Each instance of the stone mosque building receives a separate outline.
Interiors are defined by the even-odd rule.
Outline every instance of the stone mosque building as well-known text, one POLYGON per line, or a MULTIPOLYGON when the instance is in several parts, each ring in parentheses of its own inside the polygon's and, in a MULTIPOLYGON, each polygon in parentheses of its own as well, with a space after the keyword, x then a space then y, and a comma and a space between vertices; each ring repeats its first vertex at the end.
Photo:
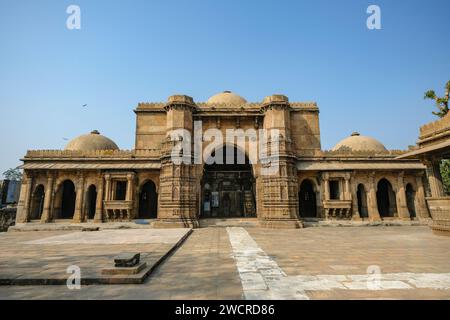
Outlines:
MULTIPOLYGON (((198 227, 214 218, 252 221, 262 227, 279 228, 301 228, 305 221, 415 221, 427 223, 430 217, 425 198, 429 192, 425 167, 419 160, 401 157, 406 151, 387 150, 380 141, 355 132, 340 142, 330 151, 322 151, 319 124, 319 110, 316 103, 290 102, 285 95, 271 95, 256 103, 250 103, 237 94, 226 91, 210 97, 206 102, 195 102, 190 96, 176 95, 169 97, 166 103, 140 103, 134 111, 136 115, 135 146, 133 150, 122 150, 110 139, 95 131, 78 137, 69 142, 64 150, 29 150, 23 159, 24 178, 22 183, 16 223, 87 222, 101 223, 121 221, 146 220, 154 227, 198 227), (175 163, 170 156, 176 142, 171 140, 169 133, 176 129, 184 129, 194 137, 194 121, 201 121, 203 132, 209 129, 217 129, 225 135, 227 129, 254 129, 279 130, 279 155, 275 160, 279 169, 273 175, 260 174, 267 161, 254 162, 249 160, 247 142, 244 149, 231 141, 220 148, 245 156, 245 163, 239 164, 225 162, 221 164, 175 163)), ((203 143, 203 151, 208 143, 203 143)))

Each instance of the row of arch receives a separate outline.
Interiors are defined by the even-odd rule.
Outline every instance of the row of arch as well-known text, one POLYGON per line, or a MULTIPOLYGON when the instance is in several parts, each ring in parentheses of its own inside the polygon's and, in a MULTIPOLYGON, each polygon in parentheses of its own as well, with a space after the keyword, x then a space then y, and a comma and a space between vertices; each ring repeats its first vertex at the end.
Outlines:
MULTIPOLYGON (((53 217, 57 219, 72 219, 75 211, 76 193, 75 185, 70 179, 66 179, 61 185, 56 193, 53 206, 53 217)), ((137 218, 146 219, 157 218, 158 198, 155 183, 148 179, 141 187, 139 193, 139 201, 137 213, 137 218)), ((387 179, 383 178, 378 182, 376 195, 378 211, 381 217, 394 217, 397 212, 396 196, 391 184, 387 179)), ((300 217, 304 218, 313 217, 318 217, 317 206, 317 193, 314 189, 314 184, 310 179, 306 179, 301 182, 298 196, 299 198, 299 209, 300 217)), ((33 190, 30 207, 30 219, 35 220, 40 219, 44 210, 45 190, 44 185, 40 184, 33 190)), ((86 189, 86 194, 84 207, 86 218, 89 220, 94 219, 96 210, 97 196, 97 188, 93 183, 86 189)), ((358 184, 357 189, 357 198, 358 208, 361 218, 368 218, 367 193, 364 184, 358 184)), ((411 183, 408 183, 405 188, 406 193, 407 207, 411 218, 416 217, 415 199, 416 193, 411 183)))
MULTIPOLYGON (((62 182, 55 195, 53 207, 53 217, 56 219, 72 219, 75 213, 76 197, 76 190, 75 185, 72 180, 68 179, 62 182)), ((157 217, 158 199, 158 195, 155 184, 152 180, 148 180, 140 187, 139 197, 138 214, 137 218, 142 219, 151 219, 157 217)), ((29 220, 37 220, 41 218, 44 209, 45 191, 44 184, 40 184, 35 187, 31 197, 29 220)), ((95 184, 91 184, 86 190, 84 207, 86 219, 90 220, 94 219, 97 201, 97 188, 95 184)))
MULTIPOLYGON (((383 178, 378 182, 376 196, 378 210, 381 218, 396 216, 397 211, 396 196, 391 184, 387 179, 383 178)), ((313 182, 309 179, 305 179, 301 183, 298 196, 299 196, 299 209, 300 217, 305 218, 314 217, 318 217, 316 193, 313 182)), ((361 218, 368 218, 367 192, 364 185, 361 182, 357 187, 357 195, 358 211, 360 214, 361 218)), ((416 218, 416 213, 415 202, 416 192, 411 183, 407 183, 405 191, 406 193, 407 207, 411 218, 416 218)))

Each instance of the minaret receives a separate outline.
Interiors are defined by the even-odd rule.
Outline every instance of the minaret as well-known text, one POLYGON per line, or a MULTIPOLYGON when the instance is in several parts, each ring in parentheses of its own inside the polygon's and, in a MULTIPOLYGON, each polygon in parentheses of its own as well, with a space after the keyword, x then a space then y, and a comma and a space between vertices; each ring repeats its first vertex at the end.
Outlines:
POLYGON ((261 164, 257 179, 257 188, 260 201, 258 217, 262 226, 273 228, 299 228, 303 226, 299 219, 298 198, 298 187, 297 170, 295 164, 295 157, 293 153, 290 126, 290 114, 291 108, 287 97, 283 95, 273 95, 265 98, 262 103, 261 112, 264 113, 264 122, 263 127, 266 133, 267 139, 265 143, 267 154, 260 159, 261 164), (274 137, 272 133, 280 133, 274 137), (278 144, 278 148, 275 148, 275 144, 278 144), (273 170, 269 168, 277 168, 277 170, 273 170), (273 153, 278 149, 276 154, 273 153))
POLYGON ((199 227, 197 215, 198 207, 198 184, 196 170, 193 159, 193 148, 191 144, 190 154, 183 153, 183 161, 179 164, 172 156, 172 151, 177 149, 177 144, 188 140, 192 142, 193 120, 192 113, 195 108, 195 103, 191 97, 184 95, 174 95, 169 98, 165 108, 167 115, 167 126, 166 137, 162 147, 160 181, 160 195, 158 213, 158 218, 154 225, 156 227, 199 227))

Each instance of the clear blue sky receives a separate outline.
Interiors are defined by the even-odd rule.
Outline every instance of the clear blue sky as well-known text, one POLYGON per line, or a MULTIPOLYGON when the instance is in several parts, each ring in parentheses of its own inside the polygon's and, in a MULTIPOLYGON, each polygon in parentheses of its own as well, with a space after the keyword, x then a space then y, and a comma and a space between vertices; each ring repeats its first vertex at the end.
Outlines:
POLYGON ((259 101, 266 95, 283 92, 293 101, 317 101, 320 108, 320 122, 323 148, 327 149, 354 131, 377 138, 391 149, 405 149, 417 139, 419 126, 434 119, 432 101, 423 101, 423 91, 434 88, 442 95, 445 82, 450 79, 450 1, 379 1, 348 0, 342 1, 269 1, 265 0, 189 1, 102 1, 98 0, 42 1, 0 0, 0 151, 0 172, 20 164, 19 159, 29 149, 62 149, 69 138, 97 129, 114 140, 123 149, 133 148, 135 120, 133 109, 139 101, 165 101, 168 96, 175 93, 187 94, 202 102, 219 91, 231 90, 251 101, 259 101), (380 5, 382 15, 382 30, 371 31, 366 28, 367 8, 371 4, 380 5), (66 7, 75 3, 81 7, 81 30, 67 30, 66 25, 66 7))

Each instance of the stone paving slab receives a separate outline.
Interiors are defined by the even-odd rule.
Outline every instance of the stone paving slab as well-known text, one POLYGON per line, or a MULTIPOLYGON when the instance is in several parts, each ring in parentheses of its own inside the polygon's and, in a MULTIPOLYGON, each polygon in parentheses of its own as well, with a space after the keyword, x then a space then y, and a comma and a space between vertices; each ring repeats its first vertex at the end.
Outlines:
POLYGON ((192 231, 191 229, 135 229, 133 230, 110 230, 87 232, 27 232, 3 234, 0 238, 0 285, 57 285, 66 284, 68 278, 71 274, 67 272, 69 266, 76 266, 80 268, 81 274, 81 284, 141 284, 155 268, 189 236, 192 231), (124 252, 134 253, 141 252, 141 261, 147 265, 142 271, 136 274, 124 275, 114 275, 102 274, 102 269, 114 267, 113 257, 124 252))
POLYGON ((450 273, 450 238, 434 235, 428 227, 418 226, 387 227, 380 226, 378 227, 313 228, 280 231, 276 230, 247 229, 248 233, 267 255, 273 258, 283 270, 288 275, 348 274, 366 274, 368 266, 379 266, 382 273, 412 272, 417 273, 450 273))

